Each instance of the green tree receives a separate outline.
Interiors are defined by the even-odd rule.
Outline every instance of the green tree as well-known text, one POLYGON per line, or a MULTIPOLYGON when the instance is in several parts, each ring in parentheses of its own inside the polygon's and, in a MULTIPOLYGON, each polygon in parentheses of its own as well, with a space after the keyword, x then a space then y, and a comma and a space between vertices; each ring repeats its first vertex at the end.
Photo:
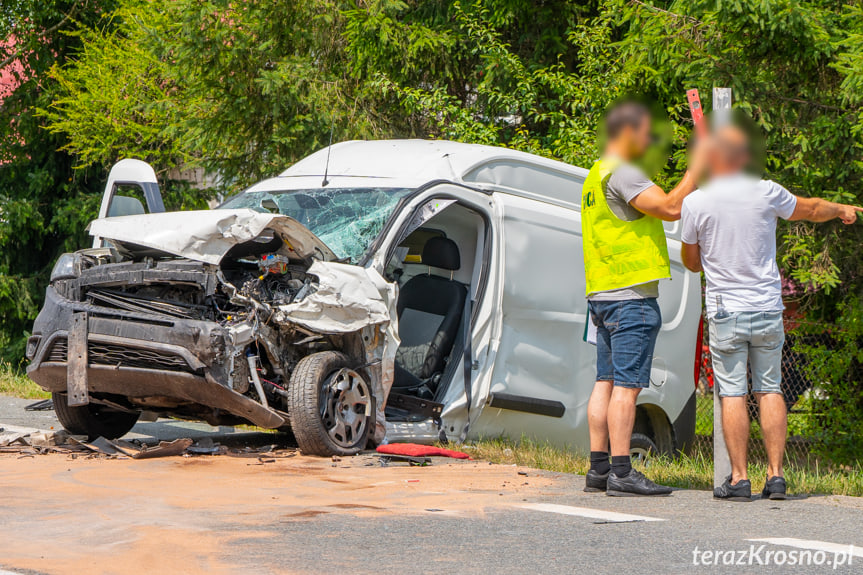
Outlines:
POLYGON ((113 0, 60 0, 49 2, 30 0, 5 1, 0 11, 0 37, 6 40, 0 44, 0 69, 10 76, 10 92, 4 95, 0 109, 0 250, 0 357, 18 361, 23 355, 23 344, 40 304, 48 272, 57 255, 65 250, 77 247, 83 240, 84 228, 95 212, 96 200, 92 193, 98 186, 99 169, 73 170, 75 160, 67 153, 56 151, 66 144, 65 137, 46 132, 33 112, 36 108, 49 104, 52 95, 48 72, 53 63, 64 62, 81 47, 78 38, 64 34, 75 26, 89 27, 99 21, 101 13, 114 7, 113 0))
POLYGON ((331 129, 342 138, 365 138, 384 135, 362 91, 363 82, 347 73, 341 31, 344 19, 330 0, 302 0, 295 2, 198 0, 134 0, 125 3, 111 15, 112 27, 78 32, 86 47, 75 61, 52 71, 62 90, 51 106, 42 110, 53 131, 69 138, 67 149, 74 153, 82 165, 108 164, 130 153, 153 162, 161 170, 181 164, 187 167, 201 166, 219 177, 223 188, 235 188, 278 173, 311 151, 327 145, 331 129))

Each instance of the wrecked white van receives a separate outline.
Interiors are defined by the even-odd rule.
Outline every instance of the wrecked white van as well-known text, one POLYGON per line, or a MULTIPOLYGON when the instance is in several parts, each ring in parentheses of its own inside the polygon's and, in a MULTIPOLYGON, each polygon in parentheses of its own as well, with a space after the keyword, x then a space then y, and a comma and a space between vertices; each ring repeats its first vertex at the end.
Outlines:
MULTIPOLYGON (((53 395, 59 421, 72 433, 117 437, 129 431, 142 411, 221 424, 248 422, 261 427, 291 429, 304 453, 324 455, 357 453, 369 440, 431 442, 444 438, 524 436, 585 450, 588 445, 586 406, 595 378, 593 347, 584 341, 586 320, 579 206, 585 169, 507 149, 440 141, 373 141, 340 143, 300 161, 279 176, 260 182, 211 211, 163 213, 154 174, 144 163, 125 159, 113 169, 99 218, 90 224, 95 247, 62 256, 53 271, 45 302, 28 344, 29 376, 53 395), (128 195, 131 188, 146 202, 128 195)), ((640 394, 633 448, 671 453, 685 448, 695 432, 694 368, 701 311, 699 280, 674 257, 671 282, 662 282, 660 300, 665 322, 656 349, 650 387, 640 394)), ((666 226, 671 254, 679 254, 677 224, 666 226)))

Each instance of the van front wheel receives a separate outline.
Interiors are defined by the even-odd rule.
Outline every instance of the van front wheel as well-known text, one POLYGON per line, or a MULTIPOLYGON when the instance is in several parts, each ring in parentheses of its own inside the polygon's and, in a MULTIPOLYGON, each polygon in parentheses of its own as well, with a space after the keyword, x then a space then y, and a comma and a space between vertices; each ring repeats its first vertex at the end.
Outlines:
POLYGON ((140 414, 135 412, 126 412, 110 410, 98 404, 92 403, 81 406, 69 406, 66 393, 53 392, 52 400, 57 418, 65 430, 74 435, 86 435, 91 441, 101 436, 107 439, 116 439, 122 437, 132 429, 136 423, 140 414))
POLYGON ((304 454, 324 456, 337 455, 354 455, 365 447, 373 420, 373 404, 370 386, 361 375, 349 367, 351 362, 347 356, 339 352, 327 351, 312 354, 302 359, 297 365, 290 379, 288 405, 291 425, 299 447, 304 454))

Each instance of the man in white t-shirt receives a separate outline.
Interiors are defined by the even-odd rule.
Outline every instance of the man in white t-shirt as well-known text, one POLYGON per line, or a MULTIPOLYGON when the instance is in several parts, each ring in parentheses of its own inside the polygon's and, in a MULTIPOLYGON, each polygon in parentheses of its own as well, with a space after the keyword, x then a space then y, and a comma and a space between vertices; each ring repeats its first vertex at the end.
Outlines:
POLYGON ((749 139, 739 127, 727 126, 714 135, 709 161, 710 182, 684 199, 682 210, 682 257, 684 265, 693 272, 704 271, 707 286, 705 299, 709 323, 709 339, 715 377, 721 398, 724 435, 732 466, 732 475, 713 492, 716 498, 751 501, 751 484, 747 477, 747 451, 750 427, 746 399, 748 391, 747 363, 751 371, 752 389, 758 400, 761 426, 768 458, 767 480, 761 497, 784 500, 787 486, 783 477, 783 462, 787 425, 786 407, 780 385, 782 352, 785 337, 782 314, 781 279, 776 260, 776 228, 778 218, 822 222, 837 218, 846 224, 853 224, 862 208, 833 203, 817 198, 796 197, 779 184, 747 175, 744 171, 750 160, 749 139))

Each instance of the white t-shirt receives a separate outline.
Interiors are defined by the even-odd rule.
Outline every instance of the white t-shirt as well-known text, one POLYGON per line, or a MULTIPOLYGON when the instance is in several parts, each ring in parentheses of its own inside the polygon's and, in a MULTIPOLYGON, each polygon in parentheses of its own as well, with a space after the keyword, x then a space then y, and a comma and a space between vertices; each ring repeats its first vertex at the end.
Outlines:
POLYGON ((693 192, 683 201, 681 218, 683 243, 699 245, 707 285, 706 304, 709 317, 717 313, 717 296, 728 312, 760 311, 781 311, 784 307, 781 295, 781 279, 776 260, 776 227, 778 218, 789 219, 796 208, 797 198, 778 183, 740 174, 715 178, 704 187, 693 192))

